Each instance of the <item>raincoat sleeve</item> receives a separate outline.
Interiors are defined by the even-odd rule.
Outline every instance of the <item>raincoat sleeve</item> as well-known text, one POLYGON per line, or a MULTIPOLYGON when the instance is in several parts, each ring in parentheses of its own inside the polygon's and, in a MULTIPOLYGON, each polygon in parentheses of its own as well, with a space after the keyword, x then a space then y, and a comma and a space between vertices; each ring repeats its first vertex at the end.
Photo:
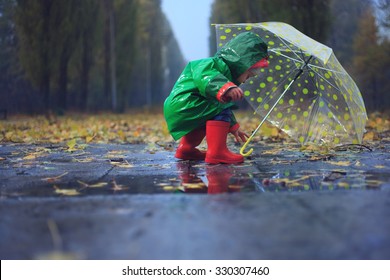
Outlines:
POLYGON ((219 64, 211 58, 197 61, 192 64, 192 70, 194 83, 198 90, 201 95, 208 99, 216 99, 220 102, 224 102, 223 100, 223 96, 230 88, 237 87, 237 85, 230 81, 228 77, 222 73, 230 73, 227 66, 219 64))

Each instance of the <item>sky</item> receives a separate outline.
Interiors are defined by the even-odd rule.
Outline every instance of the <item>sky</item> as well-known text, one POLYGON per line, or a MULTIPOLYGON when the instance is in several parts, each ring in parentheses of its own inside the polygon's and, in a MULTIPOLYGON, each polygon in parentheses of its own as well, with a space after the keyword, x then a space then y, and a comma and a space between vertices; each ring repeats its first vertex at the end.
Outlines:
POLYGON ((211 14, 211 7, 213 0, 162 0, 162 9, 169 21, 182 52, 185 59, 189 61, 209 57, 209 37, 210 33, 209 26, 209 18, 211 14))

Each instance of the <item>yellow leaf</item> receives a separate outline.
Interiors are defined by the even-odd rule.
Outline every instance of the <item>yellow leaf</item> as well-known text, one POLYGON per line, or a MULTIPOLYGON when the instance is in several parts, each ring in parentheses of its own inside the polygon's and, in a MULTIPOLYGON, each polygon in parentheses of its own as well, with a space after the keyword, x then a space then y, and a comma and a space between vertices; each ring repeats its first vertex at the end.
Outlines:
POLYGON ((36 155, 32 154, 30 154, 26 156, 22 159, 27 160, 31 160, 36 159, 36 155))
POLYGON ((85 139, 86 143, 89 143, 95 138, 96 134, 92 135, 94 136, 86 136, 85 139))
POLYGON ((75 189, 63 189, 55 188, 55 193, 68 196, 73 196, 80 195, 80 193, 75 189))
POLYGON ((338 166, 349 166, 351 165, 350 161, 337 161, 339 162, 328 161, 327 163, 338 166))
POLYGON ((75 147, 77 143, 76 144, 76 139, 71 139, 73 140, 69 140, 66 144, 68 148, 68 151, 74 151, 75 149, 75 147))
POLYGON ((106 182, 101 182, 99 183, 94 184, 88 186, 92 188, 97 188, 106 186, 109 184, 106 182))
POLYGON ((387 167, 383 165, 375 165, 377 166, 373 166, 378 169, 383 169, 387 167))

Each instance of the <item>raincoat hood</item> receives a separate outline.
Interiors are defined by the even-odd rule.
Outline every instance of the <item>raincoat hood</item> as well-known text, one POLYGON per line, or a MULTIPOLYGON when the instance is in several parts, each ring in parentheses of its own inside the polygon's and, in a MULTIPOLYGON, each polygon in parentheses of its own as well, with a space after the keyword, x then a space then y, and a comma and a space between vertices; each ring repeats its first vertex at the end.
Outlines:
POLYGON ((215 56, 219 57, 226 63, 230 70, 233 78, 236 79, 243 73, 247 70, 254 64, 260 60, 268 56, 267 45, 257 34, 250 32, 245 32, 238 35, 227 43, 217 52, 215 56))

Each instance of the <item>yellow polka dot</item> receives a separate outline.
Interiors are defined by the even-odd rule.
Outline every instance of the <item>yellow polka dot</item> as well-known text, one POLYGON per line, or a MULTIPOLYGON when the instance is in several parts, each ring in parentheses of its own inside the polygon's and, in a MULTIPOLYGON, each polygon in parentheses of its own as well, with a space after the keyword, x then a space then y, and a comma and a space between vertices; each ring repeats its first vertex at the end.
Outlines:
POLYGON ((335 94, 333 94, 333 98, 335 101, 338 100, 338 96, 335 94))
POLYGON ((332 112, 328 112, 328 116, 329 118, 333 118, 333 113, 332 112))
POLYGON ((284 99, 282 99, 279 101, 279 105, 285 104, 284 103, 284 99))
POLYGON ((302 91, 304 95, 305 93, 305 95, 309 93, 307 92, 309 92, 307 88, 304 88, 302 91))
POLYGON ((226 40, 227 37, 225 35, 221 35, 220 38, 222 40, 226 40))
POLYGON ((333 142, 335 143, 333 144, 339 144, 340 143, 340 139, 337 137, 335 137, 333 142))
POLYGON ((228 29, 225 30, 225 33, 230 33, 232 30, 228 28, 228 29))
POLYGON ((261 88, 265 88, 266 86, 266 85, 263 81, 260 85, 261 88))
POLYGON ((245 29, 247 30, 251 30, 252 28, 252 26, 246 26, 245 29))
POLYGON ((245 96, 249 96, 250 95, 250 91, 246 90, 244 93, 245 96))
POLYGON ((258 103, 261 103, 263 101, 262 97, 258 97, 257 100, 258 103))
POLYGON ((283 68, 279 65, 276 65, 275 68, 275 70, 281 70, 283 68))
POLYGON ((290 130, 290 129, 289 125, 285 124, 287 125, 284 125, 283 129, 284 127, 284 130, 290 130))
POLYGON ((303 114, 304 117, 308 117, 309 113, 306 111, 304 111, 303 114))
POLYGON ((277 116, 279 119, 283 118, 283 115, 280 111, 277 115, 277 116))
POLYGON ((348 121, 350 119, 350 115, 347 113, 345 114, 344 115, 344 120, 348 121))
POLYGON ((270 46, 272 46, 276 44, 272 41, 269 41, 268 44, 270 46))
POLYGON ((291 120, 294 121, 298 118, 297 117, 294 113, 292 116, 291 114, 291 120))
POLYGON ((304 139, 305 140, 303 136, 300 136, 299 138, 299 142, 302 143, 304 143, 304 139))
POLYGON ((291 100, 290 98, 289 103, 292 107, 293 106, 295 102, 292 98, 291 100))
POLYGON ((267 110, 269 109, 269 104, 264 104, 264 109, 267 110))

